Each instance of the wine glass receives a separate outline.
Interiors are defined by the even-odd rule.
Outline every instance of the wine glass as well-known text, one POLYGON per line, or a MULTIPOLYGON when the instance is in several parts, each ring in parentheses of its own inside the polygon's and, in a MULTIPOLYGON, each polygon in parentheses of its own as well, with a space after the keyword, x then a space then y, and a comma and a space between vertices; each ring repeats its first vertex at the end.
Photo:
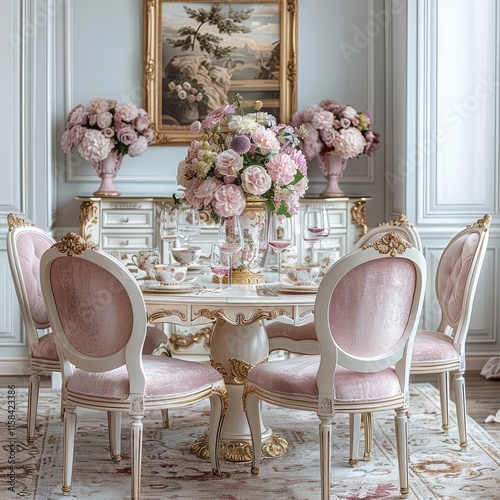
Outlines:
POLYGON ((301 231, 303 240, 309 245, 309 249, 311 252, 311 262, 312 260, 314 246, 319 239, 327 237, 330 232, 326 207, 323 205, 308 206, 302 213, 302 218, 301 231))
POLYGON ((226 289, 232 290, 232 261, 233 255, 241 249, 243 245, 243 235, 239 216, 236 215, 231 217, 223 218, 221 220, 218 232, 218 243, 222 252, 228 256, 229 267, 228 280, 228 286, 226 289))
POLYGON ((211 247, 211 257, 210 264, 211 270, 218 279, 219 287, 220 292, 222 288, 223 277, 229 273, 230 266, 229 263, 229 256, 221 250, 221 246, 217 243, 213 243, 211 247))
POLYGON ((293 228, 292 219, 275 213, 272 213, 269 219, 268 230, 268 244, 278 255, 278 282, 281 282, 281 255, 282 251, 291 246, 293 242, 293 228))
POLYGON ((178 232, 177 210, 170 208, 166 208, 161 211, 160 216, 160 236, 162 240, 168 242, 168 263, 171 264, 172 262, 171 251, 173 243, 175 242, 179 235, 178 232))
POLYGON ((177 217, 178 223, 178 231, 181 236, 186 239, 187 247, 190 248, 190 240, 191 236, 195 236, 199 234, 201 230, 201 225, 200 220, 199 213, 197 208, 189 207, 184 206, 179 209, 177 217))

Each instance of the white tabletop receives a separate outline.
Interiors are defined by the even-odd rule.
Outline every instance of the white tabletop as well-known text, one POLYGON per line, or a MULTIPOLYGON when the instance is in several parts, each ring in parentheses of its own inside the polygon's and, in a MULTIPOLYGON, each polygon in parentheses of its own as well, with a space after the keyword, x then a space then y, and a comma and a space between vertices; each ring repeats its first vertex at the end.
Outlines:
POLYGON ((257 287, 270 285, 241 285, 233 284, 232 289, 228 290, 227 285, 223 285, 223 290, 212 292, 218 288, 218 284, 212 282, 211 274, 206 275, 190 273, 187 278, 197 277, 195 283, 206 290, 198 290, 188 293, 175 293, 143 292, 150 323, 161 322, 167 322, 182 325, 198 325, 213 319, 223 319, 233 325, 239 325, 248 324, 261 319, 270 320, 278 318, 285 322, 298 325, 307 323, 312 320, 316 293, 289 293, 279 292, 275 295, 257 295, 257 287))

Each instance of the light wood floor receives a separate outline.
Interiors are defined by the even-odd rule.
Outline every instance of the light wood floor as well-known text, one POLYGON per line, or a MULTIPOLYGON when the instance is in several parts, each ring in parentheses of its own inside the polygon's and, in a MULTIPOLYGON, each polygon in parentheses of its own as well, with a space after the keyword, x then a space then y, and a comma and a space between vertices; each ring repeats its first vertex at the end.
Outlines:
MULTIPOLYGON (((487 380, 480 376, 479 372, 467 371, 466 376, 467 410, 469 416, 485 429, 500 438, 500 424, 485 424, 485 418, 489 415, 495 415, 500 408, 500 380, 487 380)), ((16 376, 12 377, 0 376, 0 388, 4 388, 9 384, 13 384, 20 388, 27 387, 28 381, 28 376, 16 376)), ((428 382, 437 387, 437 377, 434 375, 419 375, 417 376, 412 376, 411 382, 428 382)), ((41 377, 41 387, 51 387, 49 377, 41 377)), ((453 388, 451 388, 453 398, 453 388)))

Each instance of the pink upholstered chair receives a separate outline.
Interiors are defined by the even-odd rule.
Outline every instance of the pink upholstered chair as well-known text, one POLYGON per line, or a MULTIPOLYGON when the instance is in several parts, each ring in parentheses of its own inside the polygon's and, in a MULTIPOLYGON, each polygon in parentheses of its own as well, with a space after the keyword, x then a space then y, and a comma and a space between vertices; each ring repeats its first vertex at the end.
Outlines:
MULTIPOLYGON (((485 216, 458 233, 446 246, 439 260, 435 280, 435 290, 441 313, 441 320, 436 330, 419 330, 416 334, 411 365, 411 374, 437 374, 440 395, 442 426, 446 431, 449 427, 449 374, 453 374, 460 447, 467 448, 467 417, 465 393, 466 341, 472 312, 474 297, 489 238, 490 214, 485 216)), ((365 413, 365 445, 364 460, 370 460, 372 435, 371 430, 371 415, 365 413)), ((353 431, 350 463, 357 464, 359 434, 356 427, 353 431)))
MULTIPOLYGON (((282 350, 298 354, 319 354, 319 348, 316 337, 314 322, 303 325, 299 327, 276 321, 265 326, 269 342, 269 351, 282 350)), ((386 223, 382 223, 371 229, 355 243, 355 250, 362 248, 366 244, 375 241, 388 232, 394 232, 400 236, 418 250, 422 251, 422 245, 420 237, 418 233, 405 215, 401 214, 400 216, 386 223)))
POLYGON ((436 330, 419 330, 416 337, 411 366, 411 374, 434 373, 438 374, 438 384, 440 392, 442 423, 444 429, 448 428, 449 374, 453 374, 460 445, 465 449, 467 445, 465 384, 466 358, 466 342, 472 312, 475 293, 488 244, 491 217, 487 213, 485 216, 458 233, 448 244, 441 255, 436 272, 435 283, 436 294, 441 312, 441 320, 436 330))
MULTIPOLYGON (((39 276, 39 267, 42 254, 55 243, 54 239, 47 233, 13 214, 8 214, 7 250, 9 265, 28 340, 28 367, 30 372, 28 390, 28 408, 27 441, 31 444, 34 440, 39 389, 39 372, 60 372, 61 368, 55 342, 50 326, 40 287, 39 276)), ((168 346, 168 336, 158 328, 148 326, 148 331, 144 345, 144 354, 151 354, 158 348, 164 345, 168 346)), ((168 427, 168 414, 166 410, 163 414, 164 425, 168 427)))
POLYGON ((50 322, 57 340, 62 360, 64 423, 63 492, 68 495, 71 490, 72 469, 76 426, 76 407, 83 407, 110 412, 128 412, 131 418, 132 499, 140 499, 141 460, 143 417, 147 410, 186 406, 208 398, 211 404, 209 428, 209 453, 213 474, 219 474, 219 438, 227 401, 227 392, 221 375, 210 365, 163 356, 141 355, 147 328, 146 310, 143 297, 138 284, 123 264, 73 233, 68 233, 63 239, 44 253, 40 264, 41 286, 50 322))
POLYGON ((321 354, 303 356, 260 364, 249 372, 243 394, 244 406, 251 430, 253 450, 252 473, 258 475, 261 451, 260 401, 287 408, 316 412, 320 420, 320 463, 323 500, 330 498, 331 438, 331 424, 336 413, 355 414, 395 409, 395 416, 401 494, 404 498, 408 493, 407 413, 409 406, 409 376, 412 346, 421 312, 426 280, 426 265, 423 255, 394 233, 388 233, 367 248, 348 254, 335 263, 321 281, 315 305, 315 327, 321 354))

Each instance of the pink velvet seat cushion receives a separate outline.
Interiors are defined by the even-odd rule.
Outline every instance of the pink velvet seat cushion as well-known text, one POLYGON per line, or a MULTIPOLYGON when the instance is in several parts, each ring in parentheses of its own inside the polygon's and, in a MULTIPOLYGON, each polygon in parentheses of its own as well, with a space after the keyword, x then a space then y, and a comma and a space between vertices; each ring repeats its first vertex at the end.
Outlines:
POLYGON ((305 325, 297 326, 287 324, 280 322, 275 322, 266 326, 267 335, 269 339, 283 337, 298 341, 301 340, 317 340, 314 323, 309 323, 305 325))
MULTIPOLYGON (((153 399, 160 399, 164 397, 172 397, 207 388, 213 384, 222 381, 222 376, 208 364, 182 360, 165 356, 144 355, 143 364, 146 380, 145 397, 153 399)), ((70 393, 102 400, 126 400, 129 395, 129 380, 126 368, 122 367, 106 372, 98 373, 76 370, 68 383, 67 388, 70 393)))
MULTIPOLYGON (((317 399, 318 393, 316 380, 320 359, 320 355, 307 355, 281 361, 273 361, 259 365, 251 370, 247 378, 247 382, 266 390, 281 395, 300 396, 313 399, 317 399)), ((366 373, 354 372, 338 366, 334 377, 335 391, 335 401, 341 404, 364 401, 373 402, 402 395, 399 380, 394 371, 389 369, 373 373, 366 373)))
POLYGON ((459 361, 460 356, 453 343, 453 339, 441 332, 424 330, 418 330, 414 344, 412 358, 412 365, 431 363, 433 364, 442 362, 459 361))
POLYGON ((48 360, 59 361, 59 358, 56 347, 55 340, 53 333, 49 333, 44 335, 39 339, 39 343, 32 353, 32 358, 48 360))
POLYGON ((152 354, 155 349, 162 343, 168 346, 169 340, 168 336, 160 329, 152 326, 148 326, 147 329, 145 340, 142 351, 142 354, 152 354))

